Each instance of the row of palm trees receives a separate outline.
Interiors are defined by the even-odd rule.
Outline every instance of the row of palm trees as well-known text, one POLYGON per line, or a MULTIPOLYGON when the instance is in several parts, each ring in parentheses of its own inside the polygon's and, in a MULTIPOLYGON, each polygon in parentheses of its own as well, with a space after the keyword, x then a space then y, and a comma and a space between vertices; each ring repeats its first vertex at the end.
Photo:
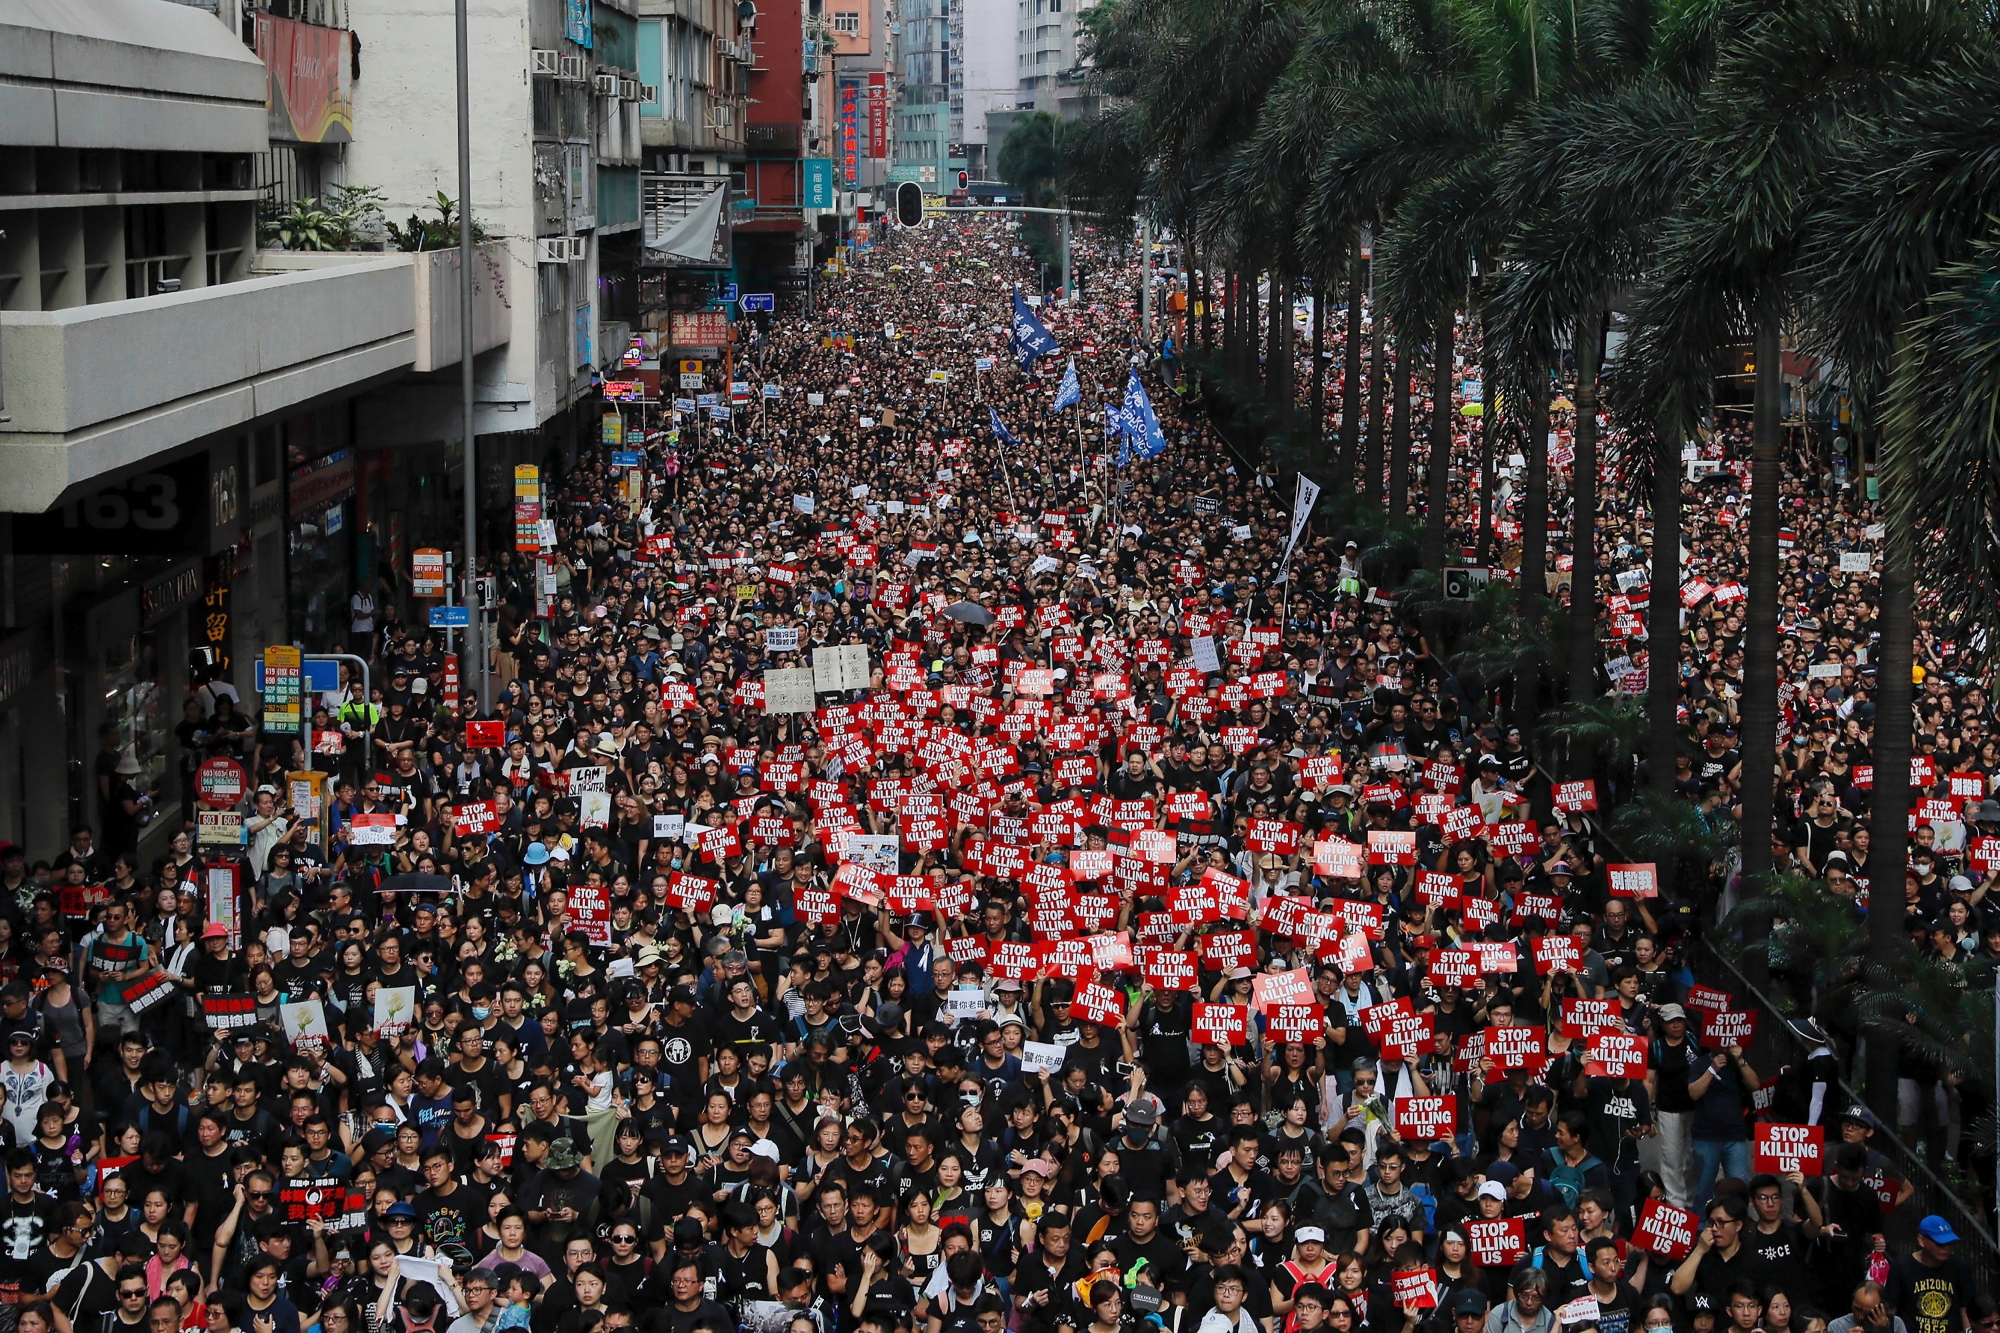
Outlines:
MULTIPOLYGON (((1455 337, 1473 327, 1481 339, 1481 551, 1487 549, 1495 446, 1510 439, 1526 458, 1519 579, 1522 612, 1547 624, 1550 407, 1574 372, 1573 597, 1561 656, 1525 698, 1591 700, 1599 651, 1593 540, 1600 394, 1648 453, 1653 529, 1649 695, 1651 783, 1662 798, 1671 790, 1678 744, 1681 447, 1713 413, 1713 384, 1726 348, 1751 346, 1754 368, 1743 742, 1743 868, 1753 882, 1767 876, 1776 753, 1782 349, 1794 345, 1830 361, 1844 381, 1867 454, 1877 458, 1888 533, 1881 550, 1870 881, 1893 903, 1904 882, 1916 586, 1966 638, 1991 627, 2000 604, 2000 9, 1963 0, 1102 0, 1086 18, 1104 112, 1063 135, 1064 188, 1108 213, 1143 212, 1182 241, 1204 310, 1189 338, 1221 374, 1259 388, 1272 415, 1314 441, 1327 418, 1323 318, 1313 320, 1310 384, 1294 385, 1293 296, 1308 291, 1346 310, 1340 430, 1311 459, 1332 495, 1400 509, 1408 486, 1405 413, 1414 369, 1427 363, 1432 401, 1425 497, 1444 497, 1449 479, 1455 337), (1614 367, 1600 365, 1613 309, 1629 333, 1614 367), (1384 498, 1383 391, 1397 408, 1384 498), (1364 348, 1363 284, 1373 286, 1373 340, 1364 348), (1374 401, 1362 405, 1364 360, 1374 401)), ((1423 506, 1422 565, 1436 573, 1447 563, 1446 505, 1423 506)), ((1871 956, 1886 963, 1900 942, 1900 911, 1872 914, 1871 956)))

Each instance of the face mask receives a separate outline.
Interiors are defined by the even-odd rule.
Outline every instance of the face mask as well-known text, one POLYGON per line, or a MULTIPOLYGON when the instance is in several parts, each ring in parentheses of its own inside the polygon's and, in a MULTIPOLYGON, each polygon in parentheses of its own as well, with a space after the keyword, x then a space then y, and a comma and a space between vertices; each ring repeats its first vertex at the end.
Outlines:
POLYGON ((472 1012, 475 1019, 482 1022, 489 1017, 491 1011, 487 1007, 481 1006, 475 1006, 472 1012))

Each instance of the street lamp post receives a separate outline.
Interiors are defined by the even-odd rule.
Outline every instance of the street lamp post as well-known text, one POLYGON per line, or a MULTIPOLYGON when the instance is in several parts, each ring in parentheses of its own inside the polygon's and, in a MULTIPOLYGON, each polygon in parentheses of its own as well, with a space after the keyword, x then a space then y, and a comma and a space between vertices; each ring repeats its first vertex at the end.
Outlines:
POLYGON ((464 473, 464 555, 465 602, 473 619, 467 637, 470 657, 477 679, 480 713, 490 713, 492 685, 486 663, 485 616, 478 594, 477 533, 477 484, 475 424, 473 280, 474 249, 471 195, 471 157, 470 142, 468 0, 455 0, 456 92, 457 134, 458 138, 461 372, 460 376, 464 473))

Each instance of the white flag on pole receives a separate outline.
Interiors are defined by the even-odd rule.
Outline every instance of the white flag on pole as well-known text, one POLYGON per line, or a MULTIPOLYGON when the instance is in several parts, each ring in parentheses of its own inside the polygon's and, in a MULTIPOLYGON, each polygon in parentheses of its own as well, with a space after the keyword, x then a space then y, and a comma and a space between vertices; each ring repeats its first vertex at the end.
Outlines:
POLYGON ((1295 546, 1305 528, 1321 488, 1302 472, 1297 477, 1297 487, 1290 534, 1281 563, 1281 568, 1287 568, 1295 546))

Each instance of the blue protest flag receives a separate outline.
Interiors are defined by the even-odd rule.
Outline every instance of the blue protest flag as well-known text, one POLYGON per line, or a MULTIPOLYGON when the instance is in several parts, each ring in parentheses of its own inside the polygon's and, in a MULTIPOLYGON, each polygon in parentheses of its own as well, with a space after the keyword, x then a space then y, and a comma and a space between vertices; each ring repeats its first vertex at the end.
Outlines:
POLYGON ((1069 361, 1052 407, 1051 412, 1059 412, 1079 402, 1081 397, 1080 384, 1072 356, 1069 361))
POLYGON ((1007 430, 998 415, 996 409, 989 405, 989 411, 992 431, 995 435, 1004 445, 1012 447, 1018 445, 1018 441, 1007 430))
POLYGON ((1016 287, 1013 293, 1013 315, 1010 341, 1011 349, 1022 371, 1029 371, 1037 358, 1060 351, 1059 343, 1029 308, 1016 287))

